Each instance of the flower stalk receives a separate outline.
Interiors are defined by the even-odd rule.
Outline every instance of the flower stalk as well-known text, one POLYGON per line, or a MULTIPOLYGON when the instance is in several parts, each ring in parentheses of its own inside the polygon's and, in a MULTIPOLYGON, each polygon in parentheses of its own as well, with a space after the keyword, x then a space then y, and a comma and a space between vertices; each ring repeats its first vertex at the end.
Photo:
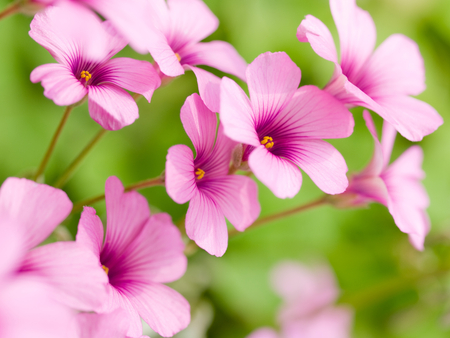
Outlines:
POLYGON ((19 12, 21 7, 20 3, 18 2, 14 2, 1 11, 0 12, 0 20, 15 14, 19 12))
POLYGON ((67 181, 68 181, 87 155, 99 141, 107 132, 109 130, 101 129, 94 137, 73 162, 69 166, 54 185, 55 187, 60 188, 64 186, 67 181))
POLYGON ((34 181, 37 181, 39 177, 43 174, 50 158, 53 152, 57 142, 64 127, 66 123, 73 108, 72 106, 67 106, 65 110, 62 118, 53 137, 49 146, 40 165, 33 178, 34 181))

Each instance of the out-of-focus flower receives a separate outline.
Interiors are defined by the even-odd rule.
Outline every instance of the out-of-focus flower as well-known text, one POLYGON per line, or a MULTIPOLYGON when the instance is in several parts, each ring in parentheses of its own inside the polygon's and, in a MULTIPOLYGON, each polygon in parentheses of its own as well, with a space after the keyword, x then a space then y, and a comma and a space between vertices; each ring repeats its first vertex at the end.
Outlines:
POLYGON ((237 230, 242 231, 253 223, 260 213, 260 207, 257 197, 257 186, 254 181, 247 177, 239 175, 228 175, 232 152, 236 143, 225 136, 220 124, 216 139, 217 119, 215 114, 208 109, 196 93, 187 98, 181 110, 181 119, 185 130, 192 142, 196 152, 195 159, 191 149, 184 145, 177 145, 170 148, 168 152, 166 166, 166 188, 169 195, 175 202, 182 203, 191 202, 186 216, 186 231, 188 236, 209 253, 221 257, 227 249, 228 235, 225 216, 237 230))
POLYGON ((383 134, 381 144, 378 139, 373 120, 368 112, 364 111, 364 117, 368 128, 374 139, 375 147, 372 159, 368 166, 362 171, 351 178, 349 186, 345 193, 336 197, 335 201, 339 204, 339 199, 343 202, 342 207, 363 205, 372 202, 377 202, 387 206, 396 224, 402 232, 407 233, 411 242, 416 249, 423 250, 425 238, 430 228, 430 221, 426 209, 429 205, 429 198, 421 182, 425 176, 421 167, 423 159, 423 150, 418 146, 413 146, 408 149, 395 161, 389 166, 390 158, 396 135, 396 131, 389 123, 385 122, 383 128, 383 134))
POLYGON ((353 312, 345 306, 335 306, 334 304, 339 294, 339 290, 332 272, 325 265, 314 268, 308 268, 296 262, 285 262, 278 265, 272 273, 272 280, 275 291, 284 299, 278 318, 282 333, 278 334, 271 328, 261 328, 252 333, 248 338, 322 338, 346 338, 350 337, 353 312))
MULTIPOLYGON (((77 317, 78 338, 130 338, 127 333, 130 325, 128 317, 124 309, 117 309, 110 313, 101 314, 91 313, 80 313, 77 317)), ((148 336, 142 336, 139 338, 148 338, 148 336)))
POLYGON ((247 64, 244 59, 240 56, 232 45, 223 41, 199 42, 217 30, 219 21, 202 0, 153 0, 148 2, 149 8, 147 21, 151 26, 150 31, 153 31, 153 36, 159 36, 159 39, 149 39, 148 48, 163 74, 173 77, 183 74, 185 70, 192 70, 197 77, 200 95, 209 109, 215 112, 219 112, 220 79, 208 72, 193 66, 200 65, 206 65, 234 75, 245 80, 245 71, 247 64))
POLYGON ((54 299, 78 310, 91 311, 99 308, 106 297, 106 291, 104 285, 106 280, 105 276, 97 271, 96 261, 92 253, 73 242, 60 242, 37 247, 69 214, 72 208, 72 203, 63 191, 43 184, 38 184, 29 180, 10 177, 2 185, 0 191, 0 223, 4 227, 15 228, 18 233, 22 254, 9 269, 14 271, 18 275, 31 277, 39 280, 54 288, 52 292, 54 299))
POLYGON ((186 327, 190 320, 190 308, 188 302, 177 292, 162 284, 177 280, 185 273, 187 260, 183 252, 184 247, 179 230, 172 224, 169 214, 158 214, 151 216, 147 201, 143 196, 134 191, 125 193, 123 185, 118 178, 112 176, 106 181, 105 195, 107 214, 107 225, 105 239, 103 243, 103 224, 93 208, 85 207, 80 220, 76 242, 93 252, 97 258, 97 269, 108 276, 108 299, 101 312, 110 312, 118 308, 123 309, 130 324, 128 335, 132 337, 140 337, 142 333, 141 317, 157 332, 164 337, 171 336, 186 327))
POLYGON ((335 70, 332 78, 324 89, 349 106, 362 106, 372 110, 395 127, 403 136, 412 141, 419 141, 425 136, 435 131, 444 122, 434 108, 424 102, 411 97, 408 95, 419 95, 425 88, 425 72, 422 57, 416 43, 407 37, 400 34, 392 35, 387 39, 373 52, 376 40, 376 29, 370 14, 356 6, 356 0, 330 0, 331 11, 339 33, 341 56, 341 60, 339 64, 334 42, 329 30, 322 22, 313 16, 307 15, 298 28, 297 35, 300 42, 309 42, 316 53, 323 58, 335 63, 335 70))
POLYGON ((90 116, 104 128, 110 130, 117 130, 134 122, 139 117, 137 105, 133 99, 123 88, 144 95, 149 102, 154 91, 160 84, 160 79, 156 71, 149 62, 125 58, 109 59, 126 46, 126 42, 115 30, 109 22, 102 22, 94 13, 79 5, 66 3, 56 7, 49 7, 44 11, 37 14, 31 24, 30 36, 49 51, 59 63, 42 65, 33 70, 31 77, 32 82, 41 82, 45 89, 44 95, 59 105, 71 105, 80 101, 88 94, 90 116))
POLYGON ((247 77, 250 96, 250 101, 244 91, 232 80, 223 78, 221 88, 221 118, 225 134, 233 140, 247 144, 242 161, 247 161, 255 176, 271 189, 278 198, 294 197, 300 190, 302 179, 298 166, 307 173, 320 189, 329 194, 343 193, 348 184, 346 176, 347 166, 343 157, 333 146, 320 139, 325 138, 341 138, 350 136, 353 130, 354 122, 352 115, 343 104, 330 95, 314 86, 305 86, 298 88, 301 76, 300 70, 284 52, 274 53, 267 52, 259 56, 248 66, 247 77))

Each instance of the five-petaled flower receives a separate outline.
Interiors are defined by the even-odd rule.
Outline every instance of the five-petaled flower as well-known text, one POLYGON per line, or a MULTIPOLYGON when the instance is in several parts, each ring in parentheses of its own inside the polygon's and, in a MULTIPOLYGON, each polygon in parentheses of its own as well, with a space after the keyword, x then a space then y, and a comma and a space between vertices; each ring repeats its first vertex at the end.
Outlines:
POLYGON ((52 100, 58 105, 71 105, 81 101, 87 94, 89 99, 89 111, 92 118, 104 128, 110 130, 117 130, 134 122, 139 117, 137 105, 131 96, 123 88, 144 95, 149 102, 154 91, 160 84, 160 79, 156 71, 149 62, 125 58, 109 59, 125 47, 126 42, 115 30, 109 22, 103 22, 91 11, 79 5, 64 3, 59 6, 49 7, 44 11, 37 14, 31 24, 30 36, 49 51, 59 63, 42 65, 33 70, 31 77, 32 82, 41 82, 45 89, 44 95, 52 100))
POLYGON ((352 115, 343 104, 330 95, 314 86, 305 86, 298 88, 301 76, 300 70, 284 52, 273 53, 267 52, 257 57, 247 68, 247 77, 251 101, 242 89, 232 80, 224 78, 221 85, 221 104, 220 115, 225 134, 234 140, 247 144, 242 160, 247 161, 254 174, 280 198, 293 197, 298 193, 302 180, 298 167, 302 168, 323 191, 330 194, 342 193, 349 184, 346 177, 347 167, 341 154, 332 145, 320 139, 325 138, 343 138, 351 135, 354 123, 352 115))
POLYGON ((162 284, 177 280, 185 273, 187 260, 184 254, 184 245, 179 231, 172 223, 169 215, 161 213, 150 216, 150 212, 147 201, 143 196, 134 191, 124 193, 124 187, 118 178, 112 176, 106 181, 105 192, 107 223, 105 240, 102 222, 92 207, 85 207, 80 220, 76 239, 77 243, 90 250, 97 258, 97 269, 107 276, 109 281, 107 284, 108 298, 100 312, 110 312, 122 307, 130 324, 128 335, 139 338, 142 334, 141 316, 156 332, 165 337, 171 336, 188 326, 190 319, 190 307, 188 302, 176 291, 162 284))
POLYGON ((417 45, 414 41, 400 34, 392 35, 387 39, 373 52, 376 40, 376 33, 375 26, 370 14, 356 6, 356 0, 330 0, 331 11, 337 27, 339 35, 341 52, 341 60, 339 64, 335 45, 330 32, 321 21, 311 15, 307 15, 298 28, 297 35, 300 42, 309 42, 316 53, 323 58, 335 63, 335 70, 332 78, 324 89, 349 106, 363 106, 374 111, 391 124, 405 137, 412 141, 419 141, 425 136, 435 131, 443 122, 441 116, 429 104, 408 96, 420 94, 425 88, 425 74, 423 60, 417 45))
MULTIPOLYGON (((343 201, 350 206, 364 205, 370 202, 377 202, 387 206, 396 224, 402 232, 408 233, 411 244, 418 250, 423 250, 425 238, 430 228, 430 221, 426 209, 429 205, 429 198, 421 182, 425 175, 421 167, 423 159, 423 150, 418 146, 412 146, 390 165, 389 163, 397 131, 386 121, 383 126, 383 134, 381 144, 378 139, 373 120, 368 112, 364 110, 364 117, 368 128, 374 140, 375 146, 373 158, 367 167, 361 172, 352 177, 347 191, 342 195, 343 201)), ((341 196, 336 196, 338 201, 341 196)))
POLYGON ((169 149, 166 164, 166 188, 169 195, 175 202, 182 203, 191 202, 186 216, 186 231, 188 236, 209 253, 221 257, 227 249, 228 235, 225 216, 237 230, 242 231, 253 223, 260 213, 260 207, 257 197, 257 187, 254 181, 247 177, 239 175, 228 175, 232 152, 237 143, 224 136, 221 124, 219 126, 216 138, 217 116, 208 109, 197 94, 192 94, 186 101, 181 110, 181 119, 185 130, 192 142, 196 152, 195 159, 190 148, 184 145, 175 145, 169 149))

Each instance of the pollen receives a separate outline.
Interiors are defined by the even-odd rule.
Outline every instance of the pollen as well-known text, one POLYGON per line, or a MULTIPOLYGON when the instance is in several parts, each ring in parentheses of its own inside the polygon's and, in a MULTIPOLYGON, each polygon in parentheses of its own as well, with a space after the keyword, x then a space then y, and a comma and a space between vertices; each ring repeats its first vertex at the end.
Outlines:
POLYGON ((175 53, 175 55, 180 63, 181 59, 181 58, 179 54, 177 53, 175 53))
POLYGON ((109 268, 104 265, 102 265, 102 267, 106 274, 108 275, 109 271, 109 268))
POLYGON ((87 83, 92 77, 92 75, 87 71, 82 71, 81 74, 81 78, 84 78, 87 83))
POLYGON ((195 173, 197 177, 198 180, 202 179, 204 176, 205 175, 205 171, 204 171, 201 169, 199 167, 195 173))
POLYGON ((262 145, 265 145, 266 148, 269 149, 273 147, 274 145, 273 138, 269 136, 265 136, 261 142, 262 145))

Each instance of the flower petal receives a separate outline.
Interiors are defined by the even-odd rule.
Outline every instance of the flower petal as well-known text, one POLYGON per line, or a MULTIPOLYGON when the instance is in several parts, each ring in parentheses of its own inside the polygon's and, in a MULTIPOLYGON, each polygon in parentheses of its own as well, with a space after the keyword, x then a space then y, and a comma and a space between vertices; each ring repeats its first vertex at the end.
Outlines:
POLYGON ((423 243, 426 235, 430 228, 430 222, 425 210, 429 205, 429 198, 423 186, 420 181, 424 178, 424 173, 421 167, 423 156, 423 150, 418 146, 413 146, 406 151, 383 173, 382 178, 385 182, 387 187, 389 196, 388 205, 389 210, 393 217, 397 226, 403 232, 413 235, 413 243, 417 249, 423 250, 423 243))
POLYGON ((224 215, 217 203, 208 196, 200 191, 191 200, 186 217, 186 232, 189 238, 195 241, 197 245, 205 250, 210 254, 220 257, 225 253, 228 241, 228 233, 224 215))
POLYGON ((207 108, 198 94, 194 93, 187 98, 181 110, 180 116, 185 130, 192 142, 196 151, 196 159, 200 160, 206 157, 211 153, 214 146, 217 124, 217 116, 207 108))
POLYGON ((287 105, 297 89, 299 85, 301 76, 301 71, 285 52, 281 52, 273 53, 267 52, 258 56, 248 67, 246 73, 251 101, 254 113, 256 118, 255 122, 256 126, 270 122, 278 113, 282 109, 287 105))
POLYGON ((90 251, 74 242, 58 242, 36 248, 27 253, 20 272, 24 273, 42 278, 46 283, 54 287, 55 299, 66 305, 82 311, 94 311, 100 308, 107 297, 106 290, 106 286, 108 279, 106 275, 100 266, 99 259, 90 251))
POLYGON ((124 283, 124 290, 128 281, 135 281, 165 283, 173 282, 181 277, 185 272, 187 265, 187 260, 184 251, 185 246, 182 240, 181 235, 177 227, 173 224, 170 216, 164 213, 160 213, 150 217, 139 235, 122 255, 120 260, 114 269, 109 271, 109 275, 110 283, 117 287, 124 283))
POLYGON ((215 202, 225 216, 236 229, 240 231, 244 231, 248 227, 258 218, 261 208, 258 199, 258 189, 256 183, 251 179, 247 177, 238 175, 229 175, 207 181, 203 184, 199 185, 199 189, 211 199, 215 202))
POLYGON ((356 0, 330 0, 331 11, 339 33, 341 54, 341 65, 343 73, 353 82, 354 79, 358 74, 361 68, 371 55, 375 46, 376 38, 376 30, 374 22, 369 13, 357 7, 356 0))
POLYGON ((200 68, 186 65, 184 67, 193 71, 197 79, 199 92, 200 96, 207 107, 213 112, 220 112, 220 89, 221 79, 213 74, 200 68))
POLYGON ((263 146, 257 146, 249 156, 249 166, 257 178, 264 184, 279 198, 292 198, 299 192, 302 182, 302 177, 299 168, 288 160, 272 154, 263 146))
POLYGON ((177 51, 186 45, 196 43, 202 40, 214 32, 217 28, 219 24, 219 21, 203 1, 199 0, 168 0, 167 4, 169 8, 169 13, 171 21, 170 36, 168 36, 168 40, 173 50, 177 51))
POLYGON ((87 313, 79 313, 77 316, 77 322, 79 330, 79 338, 126 338, 129 325, 128 319, 126 316, 126 312, 121 309, 118 309, 110 313, 105 314, 87 313))
POLYGON ((348 185, 348 180, 346 174, 348 169, 344 159, 340 153, 330 144, 321 140, 305 140, 297 141, 293 140, 292 144, 286 145, 286 149, 282 151, 284 157, 288 159, 297 165, 306 172, 318 187, 327 194, 338 194, 344 192, 348 185))
POLYGON ((297 37, 300 42, 309 42, 312 48, 318 55, 327 60, 338 64, 338 60, 337 56, 336 47, 332 36, 329 30, 323 23, 323 22, 311 15, 307 15, 305 19, 302 21, 297 30, 297 37))
POLYGON ((175 145, 170 148, 166 159, 165 178, 165 184, 168 195, 177 203, 182 204, 192 199, 192 198, 197 190, 196 185, 196 180, 194 172, 194 161, 192 152, 190 148, 184 145, 175 145))
POLYGON ((388 122, 384 121, 383 125, 382 134, 381 146, 383 154, 384 164, 385 167, 387 167, 390 161, 390 159, 395 140, 397 134, 397 130, 388 122))
POLYGON ((157 283, 134 283, 130 285, 131 290, 127 291, 126 293, 130 301, 137 310, 139 314, 152 329, 164 337, 170 337, 187 327, 190 321, 190 308, 189 304, 184 297, 174 290, 164 285, 157 283))
POLYGON ((137 104, 126 91, 115 85, 106 83, 98 86, 89 86, 89 110, 91 118, 98 123, 105 129, 110 130, 118 130, 126 126, 131 124, 139 117, 137 104))
POLYGON ((278 114, 273 123, 274 132, 270 134, 276 142, 277 136, 290 139, 295 138, 306 139, 341 138, 350 136, 353 132, 354 122, 353 116, 344 105, 328 93, 314 86, 303 86, 297 90, 289 104, 278 114))
POLYGON ((20 230, 25 251, 28 250, 39 244, 50 235, 53 230, 68 216, 72 209, 72 203, 69 199, 64 191, 49 186, 44 184, 38 184, 31 180, 9 177, 3 184, 0 190, 0 219, 7 219, 20 230))
POLYGON ((374 140, 374 153, 370 162, 366 168, 361 172, 361 175, 368 176, 379 176, 387 165, 384 161, 385 156, 384 155, 384 150, 378 138, 374 123, 372 117, 368 111, 364 110, 363 115, 366 125, 374 140))
POLYGON ((14 275, 21 263, 24 255, 26 251, 23 246, 22 236, 15 223, 10 221, 7 217, 7 215, 2 215, 0 219, 0 255, 2 258, 0 261, 0 281, 3 283, 10 275, 14 275))
POLYGON ((104 246, 101 255, 101 262, 111 270, 120 260, 120 256, 136 238, 142 230, 150 215, 148 203, 145 197, 134 191, 124 193, 124 188, 120 180, 116 176, 112 176, 107 179, 105 186, 105 196, 107 215, 107 227, 104 246))
POLYGON ((31 29, 29 33, 31 37, 49 51, 58 62, 70 66, 73 61, 80 57, 87 60, 99 62, 107 57, 110 51, 109 49, 110 37, 102 25, 100 18, 84 6, 71 2, 62 2, 55 6, 47 7, 44 11, 37 13, 30 25, 31 29))
POLYGON ((223 41, 210 41, 212 42, 198 43, 187 47, 179 52, 182 64, 195 66, 196 65, 204 65, 212 67, 226 73, 234 75, 245 81, 246 77, 245 73, 247 67, 247 63, 231 44, 223 41))
POLYGON ((394 126, 400 134, 409 140, 414 141, 421 141, 423 137, 435 131, 443 123, 443 119, 433 107, 422 101, 411 97, 403 96, 392 96, 377 99, 377 101, 383 108, 385 112, 383 115, 376 111, 378 113, 387 121, 394 126))
POLYGON ((271 328, 265 327, 253 331, 249 336, 245 337, 248 338, 279 338, 280 336, 278 335, 276 331, 271 328))
POLYGON ((250 101, 244 91, 231 79, 224 77, 221 84, 220 118, 224 128, 225 134, 232 139, 236 141, 255 146, 260 144, 256 130, 255 122, 256 118, 253 112, 250 101))
POLYGON ((67 66, 58 64, 44 64, 34 69, 30 75, 30 79, 33 83, 42 82, 42 86, 44 87, 44 95, 55 102, 55 104, 62 106, 66 106, 74 104, 80 101, 88 94, 88 90, 83 86, 79 80, 75 78, 71 70, 67 66))
POLYGON ((95 209, 90 207, 85 206, 80 218, 78 229, 76 237, 76 241, 79 245, 84 247, 94 253, 96 257, 100 258, 100 254, 103 243, 104 232, 103 229, 103 225, 100 219, 96 214, 95 209))
POLYGON ((358 81, 358 87, 373 98, 395 95, 417 95, 425 90, 425 74, 424 63, 418 47, 414 41, 403 35, 399 34, 394 34, 389 37, 381 44, 370 58, 362 71, 361 80, 358 81))
POLYGON ((105 82, 109 82, 130 91, 141 94, 150 102, 153 92, 161 85, 161 79, 152 65, 146 61, 136 60, 129 58, 114 58, 105 63, 97 72, 102 72, 101 79, 105 82))

